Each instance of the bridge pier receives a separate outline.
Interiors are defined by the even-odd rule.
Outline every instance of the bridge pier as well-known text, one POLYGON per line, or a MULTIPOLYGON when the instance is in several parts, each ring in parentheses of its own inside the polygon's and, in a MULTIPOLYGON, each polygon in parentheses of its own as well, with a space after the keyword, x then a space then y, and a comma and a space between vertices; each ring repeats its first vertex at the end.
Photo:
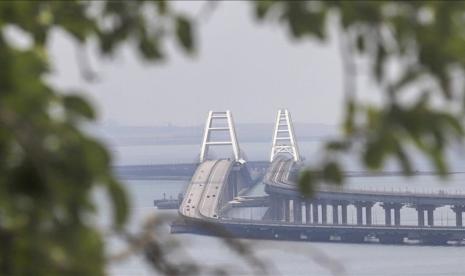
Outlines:
POLYGON ((363 225, 363 211, 365 208, 365 224, 367 225, 371 225, 372 223, 372 207, 374 204, 375 203, 367 202, 357 202, 354 204, 356 208, 357 224, 358 225, 363 225))
POLYGON ((435 207, 430 207, 426 209, 427 213, 427 221, 429 226, 433 226, 434 224, 434 216, 433 214, 435 207))
POLYGON ((356 205, 356 219, 357 225, 362 225, 363 223, 363 215, 362 210, 363 212, 363 206, 359 205, 356 205))
POLYGON ((321 205, 322 217, 322 224, 326 224, 327 222, 327 204, 324 202, 323 202, 319 205, 321 205))
POLYGON ((426 210, 427 220, 427 225, 430 226, 434 226, 434 211, 436 208, 436 206, 432 205, 420 205, 416 207, 418 214, 418 225, 421 226, 425 226, 425 212, 426 210))
POLYGON ((279 221, 283 221, 285 217, 285 215, 284 206, 286 201, 284 197, 278 197, 278 219, 279 221))
POLYGON ((277 212, 278 206, 277 197, 273 196, 271 198, 270 196, 269 206, 269 210, 271 219, 273 220, 277 220, 277 212))
POLYGON ((452 207, 452 209, 455 213, 456 217, 456 226, 458 227, 462 227, 463 225, 463 218, 462 214, 465 209, 465 206, 461 205, 456 205, 452 207))
POLYGON ((347 208, 348 204, 344 203, 342 203, 341 206, 341 214, 342 224, 347 224, 347 208))
POLYGON ((418 213, 418 224, 419 226, 423 226, 425 225, 424 222, 424 212, 425 210, 421 207, 417 207, 416 209, 418 213))
POLYGON ((391 209, 389 208, 384 208, 385 214, 385 225, 392 225, 391 222, 391 209))
POLYGON ((384 203, 381 205, 384 209, 385 213, 385 225, 389 226, 392 225, 392 210, 394 210, 394 225, 399 226, 400 224, 400 210, 402 207, 402 205, 401 204, 391 203, 384 203))
POLYGON ((400 224, 400 211, 402 207, 403 206, 399 205, 394 208, 394 224, 397 226, 401 225, 400 224))
POLYGON ((284 219, 282 219, 286 222, 290 222, 290 200, 287 198, 286 198, 282 201, 284 201, 284 219))
POLYGON ((341 224, 347 224, 347 205, 349 205, 345 202, 338 201, 334 201, 329 204, 332 206, 332 223, 338 225, 336 224, 340 224, 339 221, 339 205, 341 208, 341 224))
POLYGON ((339 216, 338 211, 339 205, 337 203, 333 203, 332 206, 332 218, 333 218, 332 220, 333 224, 339 224, 339 216))
POLYGON ((307 201, 305 201, 305 209, 306 223, 309 224, 311 223, 311 202, 307 201))
POLYGON ((271 200, 270 204, 271 208, 271 212, 272 220, 278 221, 282 221, 284 218, 284 207, 285 201, 282 197, 278 196, 274 196, 269 200, 271 200))
POLYGON ((270 216, 272 220, 276 220, 277 216, 276 214, 277 210, 276 206, 277 202, 274 199, 277 197, 270 197, 269 206, 269 210, 270 216))
POLYGON ((462 227, 462 223, 463 219, 462 216, 462 211, 458 211, 460 212, 456 212, 456 226, 458 227, 462 227))
POLYGON ((371 225, 372 223, 372 206, 365 206, 366 223, 367 225, 371 225))
POLYGON ((317 224, 319 223, 319 219, 318 204, 317 202, 313 202, 312 205, 312 220, 313 224, 317 224))
POLYGON ((302 207, 301 200, 297 198, 294 198, 293 201, 293 207, 294 223, 302 223, 302 207))

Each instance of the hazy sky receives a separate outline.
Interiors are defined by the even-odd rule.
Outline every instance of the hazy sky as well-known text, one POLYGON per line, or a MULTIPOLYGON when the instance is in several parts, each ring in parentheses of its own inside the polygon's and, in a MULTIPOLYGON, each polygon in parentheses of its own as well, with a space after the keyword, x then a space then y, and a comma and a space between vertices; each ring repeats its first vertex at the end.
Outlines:
MULTIPOLYGON (((198 35, 199 47, 197 55, 192 58, 186 56, 169 44, 170 55, 166 64, 146 65, 125 48, 119 57, 111 61, 104 61, 92 58, 93 66, 99 74, 101 80, 90 84, 85 82, 79 74, 76 63, 76 51, 72 43, 62 35, 55 35, 51 45, 56 74, 52 81, 63 88, 81 88, 89 92, 89 96, 98 108, 101 122, 129 125, 156 125, 172 123, 178 125, 194 125, 203 124, 209 109, 220 110, 230 109, 233 113, 236 123, 273 122, 278 108, 285 107, 290 110, 295 122, 335 124, 341 119, 342 80, 340 60, 337 44, 334 40, 328 44, 322 44, 312 40, 298 41, 290 40, 286 27, 273 23, 262 24, 255 21, 250 4, 241 2, 222 2, 211 16, 200 22, 198 35)), ((178 3, 182 9, 195 13, 199 10, 198 4, 178 3)))

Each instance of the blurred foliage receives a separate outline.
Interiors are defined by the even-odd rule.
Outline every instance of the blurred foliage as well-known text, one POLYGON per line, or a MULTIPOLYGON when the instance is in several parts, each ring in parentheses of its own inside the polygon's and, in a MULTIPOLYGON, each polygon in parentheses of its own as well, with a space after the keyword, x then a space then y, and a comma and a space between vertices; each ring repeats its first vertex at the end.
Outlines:
POLYGON ((146 60, 157 61, 165 56, 161 41, 172 36, 186 53, 193 53, 195 43, 189 18, 170 9, 166 2, 154 1, 1 1, 0 7, 0 140, 0 275, 103 275, 107 261, 104 251, 102 234, 96 227, 94 220, 97 207, 92 195, 97 187, 102 187, 111 199, 113 215, 113 230, 117 232, 123 229, 128 217, 128 201, 126 193, 111 171, 110 155, 101 144, 81 130, 82 125, 95 119, 95 112, 88 102, 75 91, 59 91, 43 80, 51 72, 47 44, 53 31, 60 29, 74 39, 77 44, 84 44, 91 39, 97 42, 103 56, 113 55, 123 43, 133 44, 140 55, 146 60), (25 47, 15 47, 15 43, 6 35, 6 30, 11 28, 31 42, 25 47))
MULTIPOLYGON (((186 54, 196 53, 195 20, 174 10, 168 1, 1 1, 0 7, 0 166, 0 275, 103 275, 108 258, 104 252, 102 232, 96 229, 94 220, 97 207, 91 195, 99 186, 107 192, 113 207, 113 231, 126 237, 129 243, 143 251, 155 269, 165 273, 186 274, 198 271, 189 264, 175 268, 163 255, 167 245, 158 243, 150 227, 143 235, 131 236, 123 231, 128 217, 128 200, 125 192, 112 173, 110 156, 101 144, 81 130, 82 125, 95 119, 96 115, 90 104, 75 91, 59 91, 44 80, 51 72, 47 45, 51 32, 60 29, 81 46, 92 40, 96 42, 102 56, 113 56, 123 44, 130 44, 144 60, 156 62, 166 57, 162 42, 172 38, 186 54), (12 27, 31 42, 25 47, 19 47, 9 40, 6 31, 12 27)), ((414 147, 426 156, 441 175, 445 175, 448 168, 445 156, 446 147, 454 140, 461 141, 464 135, 462 123, 465 104, 464 90, 465 43, 465 3, 434 1, 270 1, 251 1, 257 19, 264 22, 275 22, 287 26, 293 39, 330 40, 330 25, 337 26, 345 77, 346 98, 343 125, 344 135, 337 140, 328 142, 326 154, 320 164, 304 173, 300 181, 305 193, 310 194, 314 183, 322 180, 334 183, 343 183, 342 167, 339 161, 344 153, 356 152, 365 166, 376 170, 381 169, 389 158, 397 159, 407 175, 414 171, 408 147, 414 147), (356 59, 367 57, 370 75, 382 91, 385 101, 377 106, 360 102, 356 96, 356 59), (401 100, 412 91, 416 93, 412 101, 401 100), (393 62, 399 64, 397 74, 390 73, 393 62)), ((238 246, 237 252, 248 252, 238 246)), ((87 77, 86 68, 81 68, 87 77)))
POLYGON ((341 155, 348 153, 356 153, 365 167, 372 170, 381 170, 389 159, 397 160, 404 174, 412 175, 415 170, 411 153, 418 152, 431 161, 432 166, 441 177, 447 175, 446 148, 452 143, 463 142, 464 132, 462 121, 465 109, 464 83, 465 77, 465 1, 253 1, 256 17, 262 21, 278 22, 288 27, 291 36, 296 39, 308 38, 319 41, 329 41, 332 28, 336 26, 345 76, 344 88, 346 99, 344 104, 346 112, 342 127, 344 134, 338 139, 327 143, 325 156, 320 163, 302 174, 300 184, 304 193, 312 194, 314 184, 322 181, 339 184, 343 182, 341 155), (357 75, 361 60, 369 60, 364 63, 372 79, 381 90, 383 103, 378 105, 364 103, 357 99, 357 75))

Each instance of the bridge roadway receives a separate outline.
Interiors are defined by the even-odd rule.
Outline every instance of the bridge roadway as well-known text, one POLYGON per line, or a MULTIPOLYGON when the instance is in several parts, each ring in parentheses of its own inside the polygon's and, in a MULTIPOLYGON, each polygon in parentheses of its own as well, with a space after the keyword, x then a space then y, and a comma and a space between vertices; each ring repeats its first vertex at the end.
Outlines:
MULTIPOLYGON (((324 220, 309 220, 310 208, 305 213, 307 217, 306 221, 302 221, 302 206, 293 193, 294 199, 287 201, 287 208, 298 202, 294 207, 294 219, 289 219, 289 210, 286 218, 282 216, 278 219, 272 217, 261 220, 249 220, 223 217, 219 211, 230 203, 222 201, 222 195, 228 187, 228 177, 235 163, 228 160, 209 160, 200 164, 187 188, 184 198, 179 208, 179 212, 183 220, 177 222, 172 225, 172 232, 192 232, 202 234, 217 235, 214 230, 219 227, 205 227, 206 223, 221 227, 235 237, 266 239, 304 240, 360 242, 373 238, 382 243, 401 243, 412 240, 428 244, 444 244, 450 241, 462 243, 465 239, 465 230, 459 225, 455 227, 446 227, 434 226, 429 223, 430 216, 428 212, 428 225, 419 222, 418 226, 400 225, 400 218, 395 214, 395 223, 388 222, 384 225, 371 225, 371 205, 367 210, 366 220, 364 224, 359 218, 360 213, 357 207, 357 224, 348 224, 343 212, 342 223, 337 220, 331 224, 324 220)), ((285 159, 277 159, 269 171, 266 178, 268 186, 282 190, 296 190, 295 185, 290 182, 289 178, 295 165, 294 163, 285 159)), ((338 192, 344 200, 352 201, 357 204, 356 198, 362 193, 338 192)), ((275 206, 272 202, 275 195, 270 193, 270 210, 275 206)), ((390 195, 384 194, 375 196, 376 200, 381 200, 390 195)), ((461 202, 465 202, 463 198, 461 202)))
POLYGON ((227 179, 234 162, 227 160, 207 160, 199 165, 191 181, 186 190, 183 200, 179 208, 179 211, 182 216, 195 219, 214 218, 218 218, 219 207, 218 204, 220 200, 226 184, 228 183, 227 179))
MULTIPOLYGON (((329 200, 344 201, 348 203, 363 202, 386 202, 396 204, 402 204, 414 206, 419 205, 430 205, 434 206, 455 205, 465 205, 465 195, 461 194, 449 194, 445 192, 419 194, 410 192, 378 191, 371 191, 338 187, 327 185, 320 185, 314 198, 317 200, 329 200)), ((266 191, 270 193, 275 193, 294 197, 301 196, 298 185, 289 179, 290 172, 296 164, 292 159, 287 159, 282 157, 276 159, 270 166, 263 182, 266 184, 266 191)))

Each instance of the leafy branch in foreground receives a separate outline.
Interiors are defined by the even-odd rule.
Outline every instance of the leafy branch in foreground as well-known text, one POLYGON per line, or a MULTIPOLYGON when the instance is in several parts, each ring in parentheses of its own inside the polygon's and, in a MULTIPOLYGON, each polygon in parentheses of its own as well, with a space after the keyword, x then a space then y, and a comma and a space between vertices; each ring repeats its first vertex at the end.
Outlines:
POLYGON ((303 193, 312 194, 313 185, 321 181, 339 184, 343 183, 342 166, 339 161, 341 156, 349 152, 358 155, 362 164, 368 169, 380 170, 390 158, 397 160, 405 175, 412 175, 415 169, 412 164, 411 157, 412 152, 418 152, 428 159, 439 175, 445 176, 448 170, 445 154, 449 144, 463 142, 464 132, 462 121, 465 109, 465 96, 463 90, 465 86, 465 53, 462 48, 465 43, 465 3, 461 1, 450 2, 439 1, 284 1, 267 0, 254 2, 256 17, 263 21, 278 21, 289 28, 291 35, 297 39, 309 38, 327 42, 330 38, 330 23, 337 26, 345 77, 344 87, 346 96, 342 136, 326 145, 327 152, 319 164, 303 173, 300 182, 303 193), (377 106, 364 103, 356 97, 357 69, 362 60, 371 77, 381 91, 384 101, 377 106))
POLYGON ((45 79, 51 72, 47 44, 52 33, 58 29, 62 30, 78 44, 84 45, 91 40, 98 43, 102 56, 112 56, 122 44, 133 44, 136 50, 145 60, 157 61, 165 57, 161 41, 171 38, 175 39, 186 53, 192 53, 195 48, 191 20, 184 15, 176 12, 164 1, 5 1, 0 4, 0 132, 0 274, 5 275, 103 275, 107 258, 104 251, 102 235, 92 219, 97 207, 92 195, 97 187, 103 187, 111 199, 113 215, 113 229, 121 232, 128 217, 128 201, 126 193, 113 174, 109 154, 100 143, 81 131, 81 127, 96 118, 93 108, 77 93, 56 90, 45 79), (11 30, 29 42, 19 47, 6 33, 11 30))
MULTIPOLYGON (((163 40, 172 39, 188 54, 195 53, 196 45, 193 19, 174 11, 168 1, 2 1, 0 7, 0 153, 0 275, 61 275, 66 274, 101 275, 108 260, 103 249, 103 238, 92 220, 97 208, 91 194, 96 187, 104 187, 113 203, 113 230, 122 234, 128 215, 128 199, 110 169, 110 157, 101 144, 81 131, 81 126, 96 118, 92 108, 79 94, 56 90, 44 80, 51 72, 47 46, 50 34, 59 28, 81 46, 92 40, 97 43, 102 56, 113 56, 123 44, 131 44, 142 59, 154 62, 164 59, 163 40), (11 28, 29 41, 25 47, 18 47, 6 34, 11 28)), ((311 193, 313 184, 322 180, 342 184, 340 157, 349 152, 356 152, 364 165, 372 169, 380 169, 389 158, 396 158, 407 175, 414 170, 410 158, 410 146, 427 156, 441 176, 447 171, 444 152, 453 140, 462 141, 464 133, 462 124, 465 102, 463 90, 465 57, 464 46, 465 2, 430 1, 281 1, 265 0, 249 2, 255 9, 257 18, 262 21, 277 21, 289 27, 292 36, 297 39, 308 38, 324 41, 329 39, 329 22, 335 22, 340 34, 341 53, 346 77, 345 118, 343 124, 344 136, 327 144, 327 151, 320 164, 303 175, 301 183, 305 193, 311 193), (361 102, 357 98, 355 60, 366 59, 371 77, 381 90, 384 102, 377 106, 361 102)), ((167 273, 171 271, 161 263, 156 250, 148 253, 156 268, 167 273)))

